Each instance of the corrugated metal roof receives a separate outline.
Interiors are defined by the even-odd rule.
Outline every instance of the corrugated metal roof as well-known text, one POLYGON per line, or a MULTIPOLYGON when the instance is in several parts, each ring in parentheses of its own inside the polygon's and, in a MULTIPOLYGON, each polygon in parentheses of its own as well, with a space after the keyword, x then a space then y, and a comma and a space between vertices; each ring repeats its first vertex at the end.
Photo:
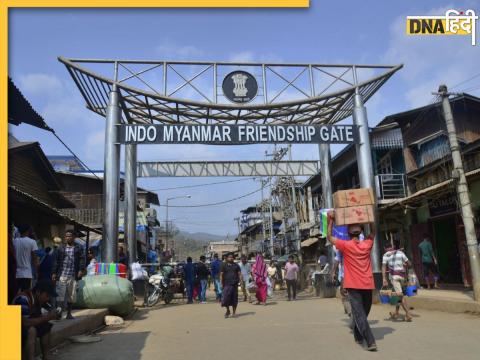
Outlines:
POLYGON ((79 226, 80 228, 98 233, 101 233, 101 231, 79 222, 69 217, 62 213, 57 209, 42 201, 38 199, 32 195, 23 191, 19 189, 14 186, 9 185, 8 187, 11 194, 15 194, 28 201, 56 216, 63 219, 69 223, 79 226))
POLYGON ((403 141, 402 132, 400 128, 389 129, 389 130, 373 132, 371 134, 371 144, 373 149, 402 149, 404 145, 403 141))
POLYGON ((36 112, 20 91, 15 85, 10 77, 8 79, 8 123, 16 125, 20 125, 21 123, 25 123, 45 130, 52 131, 45 122, 43 118, 36 112))

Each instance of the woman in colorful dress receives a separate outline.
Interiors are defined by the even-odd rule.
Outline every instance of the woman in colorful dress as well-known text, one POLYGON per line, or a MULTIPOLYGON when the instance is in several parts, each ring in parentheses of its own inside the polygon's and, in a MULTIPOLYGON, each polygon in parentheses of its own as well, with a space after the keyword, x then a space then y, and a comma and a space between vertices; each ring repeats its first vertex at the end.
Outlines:
POLYGON ((256 257, 256 261, 252 267, 252 275, 256 285, 256 291, 257 305, 261 303, 266 306, 267 292, 268 288, 267 281, 267 266, 265 263, 263 256, 259 253, 256 257))

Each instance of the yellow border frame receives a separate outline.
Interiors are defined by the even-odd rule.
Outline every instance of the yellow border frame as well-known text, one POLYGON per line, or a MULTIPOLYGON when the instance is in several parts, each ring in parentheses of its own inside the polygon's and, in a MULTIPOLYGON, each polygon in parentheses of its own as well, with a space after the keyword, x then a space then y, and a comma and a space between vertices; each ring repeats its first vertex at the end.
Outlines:
POLYGON ((39 8, 54 7, 101 8, 112 7, 158 7, 181 8, 193 7, 198 8, 220 7, 227 8, 253 8, 257 7, 268 8, 304 8, 309 7, 309 0, 135 0, 47 0, 43 1, 35 0, 2 0, 0 4, 0 21, 1 31, 0 50, 2 55, 0 59, 0 72, 3 76, 0 82, 0 108, 3 116, 0 121, 0 185, 3 190, 0 193, 0 335, 0 360, 16 360, 21 358, 20 349, 20 309, 15 306, 7 306, 7 253, 7 193, 7 184, 8 178, 7 173, 8 135, 7 104, 8 83, 7 79, 8 73, 8 8, 34 7, 39 8))

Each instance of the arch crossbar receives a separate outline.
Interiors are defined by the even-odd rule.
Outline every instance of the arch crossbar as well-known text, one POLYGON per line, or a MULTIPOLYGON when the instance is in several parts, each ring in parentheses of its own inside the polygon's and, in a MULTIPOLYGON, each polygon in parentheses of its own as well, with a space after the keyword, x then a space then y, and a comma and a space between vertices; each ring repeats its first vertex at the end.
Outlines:
POLYGON ((351 115, 354 107, 353 96, 357 91, 366 102, 402 65, 391 66, 385 65, 270 64, 262 63, 184 62, 115 60, 66 59, 60 56, 59 61, 65 65, 85 100, 88 108, 100 115, 105 116, 110 91, 115 87, 118 91, 125 122, 145 124, 155 123, 216 124, 333 124, 351 115), (255 77, 259 85, 259 92, 255 100, 247 104, 231 104, 222 94, 221 88, 222 76, 233 69, 249 70, 255 77), (113 68, 117 69, 117 76, 112 78, 91 69, 106 65, 110 75, 114 73, 113 68), (363 80, 359 76, 359 72, 372 75, 363 80))
POLYGON ((137 173, 137 177, 216 177, 233 176, 238 177, 247 176, 251 177, 264 176, 312 176, 318 174, 319 169, 317 161, 223 161, 198 161, 196 162, 138 162, 137 173))

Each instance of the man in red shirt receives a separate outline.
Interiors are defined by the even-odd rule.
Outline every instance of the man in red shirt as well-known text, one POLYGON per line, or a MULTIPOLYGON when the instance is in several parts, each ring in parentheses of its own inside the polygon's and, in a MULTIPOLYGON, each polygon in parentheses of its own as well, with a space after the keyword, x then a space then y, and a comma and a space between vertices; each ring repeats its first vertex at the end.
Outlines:
MULTIPOLYGON (((376 343, 367 319, 372 303, 372 291, 375 287, 371 265, 371 250, 373 246, 373 236, 371 235, 361 242, 359 237, 363 230, 362 225, 358 224, 353 224, 348 226, 348 231, 351 241, 338 241, 332 234, 332 229, 334 218, 334 213, 330 211, 328 219, 328 231, 327 235, 329 240, 338 250, 342 252, 344 261, 344 288, 347 290, 354 322, 354 337, 356 342, 360 344, 366 341, 368 351, 377 351, 376 343)), ((372 234, 374 233, 372 228, 372 234)))

